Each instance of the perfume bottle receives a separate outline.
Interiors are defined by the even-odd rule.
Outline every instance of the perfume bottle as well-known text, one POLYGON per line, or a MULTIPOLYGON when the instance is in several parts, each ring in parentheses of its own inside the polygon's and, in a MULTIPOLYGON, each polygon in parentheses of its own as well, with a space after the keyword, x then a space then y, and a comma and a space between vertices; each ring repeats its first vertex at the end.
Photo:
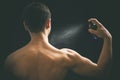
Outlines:
MULTIPOLYGON (((91 22, 89 22, 89 28, 96 30, 97 30, 97 28, 96 24, 95 24, 91 22)), ((99 38, 95 35, 93 35, 93 37, 95 40, 99 38)))

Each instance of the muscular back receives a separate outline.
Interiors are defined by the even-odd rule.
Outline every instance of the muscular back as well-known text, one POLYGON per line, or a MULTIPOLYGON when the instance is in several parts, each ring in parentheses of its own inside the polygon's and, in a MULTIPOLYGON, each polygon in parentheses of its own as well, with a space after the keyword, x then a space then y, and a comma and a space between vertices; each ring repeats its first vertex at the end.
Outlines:
POLYGON ((13 53, 8 57, 6 61, 6 66, 5 64, 7 72, 9 72, 8 76, 9 75, 12 74, 12 78, 13 77, 17 78, 17 80, 46 80, 63 80, 65 76, 67 73, 68 64, 66 64, 68 60, 67 61, 68 56, 67 55, 63 53, 63 51, 55 49, 56 48, 35 48, 28 46, 26 47, 25 47, 13 53))

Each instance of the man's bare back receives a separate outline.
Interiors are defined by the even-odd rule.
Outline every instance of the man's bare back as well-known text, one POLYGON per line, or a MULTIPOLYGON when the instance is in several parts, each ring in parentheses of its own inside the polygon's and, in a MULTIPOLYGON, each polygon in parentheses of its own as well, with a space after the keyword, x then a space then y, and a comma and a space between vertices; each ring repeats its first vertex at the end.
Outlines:
POLYGON ((66 49, 62 50, 59 50, 50 45, 43 44, 38 46, 39 45, 35 45, 30 43, 31 44, 29 44, 22 48, 18 50, 9 56, 6 62, 6 64, 11 64, 6 66, 9 67, 12 72, 10 73, 13 74, 15 77, 16 75, 18 79, 20 78, 27 80, 63 80, 66 75, 68 70, 66 69, 69 68, 69 59, 70 61, 69 54, 64 50, 66 49))

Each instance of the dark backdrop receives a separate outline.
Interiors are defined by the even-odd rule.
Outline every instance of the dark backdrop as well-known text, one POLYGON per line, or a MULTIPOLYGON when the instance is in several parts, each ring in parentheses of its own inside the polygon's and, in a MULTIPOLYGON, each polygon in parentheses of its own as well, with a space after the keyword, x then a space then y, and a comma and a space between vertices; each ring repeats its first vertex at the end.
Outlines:
MULTIPOLYGON (((120 68, 119 56, 120 58, 119 49, 119 39, 120 41, 119 34, 120 36, 119 29, 119 6, 120 8, 118 1, 112 0, 64 0, 36 0, 37 1, 43 2, 44 3, 50 8, 52 15, 52 31, 49 37, 50 43, 56 47, 58 48, 67 47, 75 50, 81 54, 82 55, 89 58, 93 61, 96 62, 100 53, 100 52, 102 45, 102 40, 98 38, 97 40, 93 39, 93 37, 92 35, 88 33, 87 28, 88 30, 88 24, 87 20, 92 17, 94 17, 96 18, 109 30, 113 37, 113 66, 111 72, 112 73, 110 79, 112 80, 116 79, 118 80, 120 74, 119 70, 120 72, 119 66, 120 68), (76 30, 79 29, 80 29, 80 31, 76 30)), ((1 1, 0 10, 0 58, 0 80, 2 80, 2 72, 3 64, 5 59, 9 54, 25 45, 30 39, 30 38, 27 32, 25 31, 23 26, 21 22, 20 21, 21 15, 24 7, 28 4, 35 0, 4 0, 5 1, 1 1)))

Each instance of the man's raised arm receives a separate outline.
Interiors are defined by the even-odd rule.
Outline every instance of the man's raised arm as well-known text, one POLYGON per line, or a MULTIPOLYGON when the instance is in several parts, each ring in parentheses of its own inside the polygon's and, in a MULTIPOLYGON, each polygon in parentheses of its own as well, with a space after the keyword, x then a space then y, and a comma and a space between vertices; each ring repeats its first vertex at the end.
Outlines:
POLYGON ((112 56, 112 37, 108 30, 96 19, 92 18, 88 20, 91 22, 92 22, 97 25, 98 29, 99 30, 94 31, 96 30, 89 29, 89 32, 96 35, 104 40, 102 50, 99 58, 97 63, 98 67, 99 67, 104 71, 105 75, 106 75, 108 71, 106 71, 110 68, 112 56))
POLYGON ((74 72, 81 75, 85 76, 94 77, 103 78, 107 76, 107 72, 108 72, 107 70, 110 66, 111 61, 112 57, 112 37, 108 30, 96 19, 94 18, 89 19, 88 21, 93 23, 97 25, 97 30, 89 29, 89 32, 103 39, 104 40, 103 47, 101 51, 100 56, 97 63, 95 63, 90 60, 89 59, 82 56, 78 53, 70 49, 62 49, 68 53, 69 60, 71 65, 69 66, 71 66, 70 69, 74 72))

